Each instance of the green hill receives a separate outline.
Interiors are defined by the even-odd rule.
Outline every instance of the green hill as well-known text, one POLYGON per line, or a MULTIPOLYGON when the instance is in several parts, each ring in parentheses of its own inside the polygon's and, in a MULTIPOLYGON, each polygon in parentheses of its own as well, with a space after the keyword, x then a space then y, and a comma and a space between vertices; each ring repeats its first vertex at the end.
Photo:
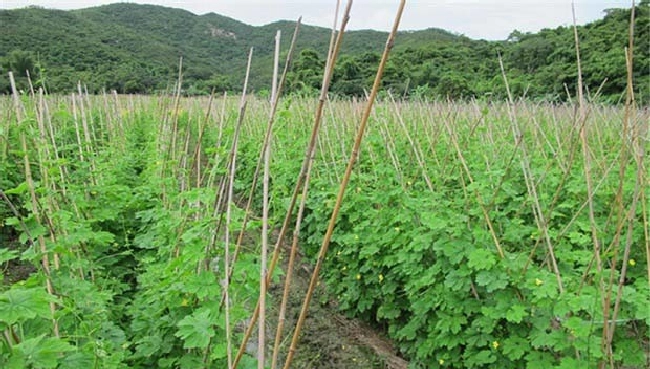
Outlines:
MULTIPOLYGON (((0 56, 2 67, 0 91, 9 92, 7 70, 14 70, 22 90, 27 88, 24 70, 29 70, 37 85, 44 83, 49 92, 68 92, 81 80, 93 92, 113 89, 123 93, 149 93, 166 90, 175 82, 179 58, 183 56, 184 88, 187 93, 206 93, 211 90, 236 90, 241 84, 249 48, 255 48, 251 86, 256 91, 268 89, 272 67, 273 38, 276 31, 281 29, 283 53, 287 52, 294 25, 294 21, 280 21, 258 28, 215 13, 196 15, 184 10, 158 6, 121 3, 78 10, 64 11, 33 7, 11 10, 0 10, 0 56)), ((565 84, 572 92, 576 74, 572 29, 560 27, 535 34, 514 33, 509 41, 496 42, 471 39, 438 29, 400 32, 384 83, 385 87, 400 92, 453 98, 504 94, 499 70, 497 52, 503 55, 516 94, 536 97, 565 98, 565 84)), ((606 78, 602 94, 616 100, 625 88, 625 66, 623 49, 627 44, 629 9, 612 10, 602 19, 580 28, 586 84, 595 90, 606 78)), ((388 34, 384 32, 365 30, 347 32, 332 89, 339 94, 361 95, 370 85, 378 57, 388 34)), ((291 90, 310 90, 318 87, 320 71, 329 42, 330 29, 303 25, 297 45, 299 55, 288 86, 291 90)), ((637 9, 636 74, 638 86, 649 86, 648 51, 648 4, 646 0, 637 9)))

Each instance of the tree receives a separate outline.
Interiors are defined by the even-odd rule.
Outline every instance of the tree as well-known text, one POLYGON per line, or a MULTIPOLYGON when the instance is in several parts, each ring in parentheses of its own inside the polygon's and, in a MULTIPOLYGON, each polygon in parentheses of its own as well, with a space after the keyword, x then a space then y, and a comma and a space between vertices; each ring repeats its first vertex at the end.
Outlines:
POLYGON ((4 59, 2 65, 4 70, 12 71, 16 77, 25 77, 29 74, 32 78, 36 76, 37 72, 35 66, 34 56, 31 52, 19 50, 12 50, 4 59))

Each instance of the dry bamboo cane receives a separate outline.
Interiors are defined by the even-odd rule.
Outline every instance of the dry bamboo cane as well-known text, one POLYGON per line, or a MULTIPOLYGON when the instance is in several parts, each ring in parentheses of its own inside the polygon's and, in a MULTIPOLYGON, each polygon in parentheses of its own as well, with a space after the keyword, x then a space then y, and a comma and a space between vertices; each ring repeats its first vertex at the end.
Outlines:
POLYGON ((198 135, 197 142, 192 155, 190 169, 194 168, 196 171, 196 180, 195 187, 200 188, 202 183, 201 166, 201 160, 202 142, 206 127, 208 126, 209 119, 211 115, 214 96, 214 89, 209 97, 207 111, 205 116, 204 121, 199 121, 199 131, 198 135))
MULTIPOLYGON (((246 98, 251 61, 252 60, 253 48, 251 48, 249 54, 247 69, 242 94, 240 108, 240 114, 233 140, 232 149, 232 158, 230 162, 228 184, 228 194, 226 212, 226 224, 224 248, 224 269, 226 274, 230 267, 230 255, 229 251, 230 245, 231 219, 231 214, 235 173, 236 167, 236 163, 238 138, 242 123, 246 107, 246 98)), ((228 369, 233 368, 232 350, 230 317, 229 298, 229 278, 225 277, 223 283, 225 302, 225 319, 226 329, 227 351, 228 369)), ((216 237, 216 230, 212 235, 216 237)), ((218 205, 215 209, 218 210, 218 205)))
MULTIPOLYGON (((178 79, 175 94, 171 132, 167 132, 168 126, 166 123, 166 118, 161 127, 159 137, 163 140, 170 139, 171 142, 168 146, 167 142, 162 142, 160 145, 162 160, 160 172, 160 178, 164 179, 166 176, 167 161, 175 161, 176 155, 176 141, 178 128, 178 124, 182 83, 182 75, 183 57, 181 56, 179 60, 178 79)), ((162 181, 161 192, 162 201, 165 208, 169 207, 167 199, 167 191, 165 181, 162 181)), ((172 171, 170 178, 175 178, 176 172, 172 171)))
POLYGON ((558 267, 553 245, 550 236, 547 222, 541 207, 534 178, 530 167, 528 150, 516 117, 514 100, 510 88, 501 56, 499 54, 499 62, 507 93, 508 99, 508 112, 510 116, 511 126, 514 141, 517 146, 518 143, 522 154, 521 164, 528 192, 533 200, 533 212, 538 227, 542 232, 546 243, 554 274, 555 274, 560 294, 564 292, 561 275, 558 267))
POLYGON ((71 95, 73 114, 73 120, 75 127, 75 131, 79 153, 79 157, 81 162, 85 162, 83 146, 81 140, 78 119, 75 94, 74 91, 71 95))
MULTIPOLYGON (((265 369, 266 333, 266 299, 267 289, 266 285, 269 221, 269 191, 270 163, 272 143, 272 131, 269 137, 269 141, 264 151, 263 193, 262 235, 262 243, 259 285, 260 283, 259 299, 260 309, 258 325, 258 350, 257 354, 258 364, 258 369, 265 369)), ((278 30, 275 37, 275 52, 274 56, 271 101, 276 101, 277 95, 277 83, 280 41, 281 32, 278 30)))
POLYGON ((412 149, 417 161, 426 184, 430 191, 433 192, 433 186, 431 181, 428 175, 426 165, 422 157, 423 156, 420 147, 414 141, 411 137, 395 100, 392 94, 389 94, 398 121, 412 149))
MULTIPOLYGON (((321 92, 316 110, 310 139, 307 150, 292 196, 291 200, 276 242, 267 275, 266 284, 270 285, 270 276, 272 276, 279 257, 280 246, 283 242, 289 226, 298 195, 305 179, 311 153, 315 148, 318 135, 322 119, 322 113, 333 74, 335 64, 340 48, 341 42, 347 22, 348 23, 352 0, 349 0, 343 15, 343 21, 335 42, 330 43, 331 49, 328 53, 329 57, 323 77, 323 82, 321 86, 321 92)), ((252 333, 253 328, 259 316, 259 301, 258 301, 246 331, 236 358, 235 359, 235 368, 241 359, 245 351, 247 343, 252 333)), ((297 32, 297 28, 292 43, 292 50, 297 32)), ((285 76, 284 74, 281 81, 281 87, 285 76)), ((287 70, 285 65, 285 75, 287 70)))
MULTIPOLYGON (((24 130, 21 130, 20 135, 21 147, 24 153, 24 170, 27 184, 29 189, 31 200, 32 211, 37 222, 41 224, 41 219, 39 211, 38 201, 33 181, 30 161, 26 138, 24 130)), ((50 270, 50 263, 46 244, 43 235, 38 235, 37 237, 40 250, 42 254, 42 258, 41 262, 46 279, 46 288, 49 295, 55 297, 50 270)), ((24 111, 19 101, 14 78, 12 72, 9 72, 9 78, 15 105, 17 122, 20 123, 23 121, 23 115, 24 111)), ((54 301, 50 301, 49 305, 52 316, 53 332, 56 337, 59 337, 59 331, 58 322, 55 317, 56 306, 54 301)))
MULTIPOLYGON (((49 168, 43 163, 47 162, 51 162, 51 158, 50 149, 47 143, 46 134, 44 124, 44 100, 42 88, 39 88, 39 97, 38 104, 39 107, 36 112, 36 117, 39 133, 37 148, 38 160, 40 164, 39 167, 44 186, 54 194, 56 189, 54 183, 51 179, 49 173, 49 168)), ((50 239, 53 243, 56 242, 56 229, 51 218, 50 217, 46 217, 50 232, 50 239)), ((47 204, 50 209, 50 214, 57 210, 58 206, 52 195, 47 195, 47 204)), ((60 266, 60 259, 58 253, 54 252, 53 255, 53 265, 55 270, 58 270, 60 266)), ((65 234, 66 230, 62 230, 65 234)))
MULTIPOLYGON (((490 234, 500 258, 504 258, 505 254, 493 226, 491 218, 490 218, 486 204, 480 192, 476 188, 475 193, 476 197, 483 214, 484 219, 489 229, 490 234)), ((456 135, 447 119, 443 119, 445 125, 453 145, 456 151, 464 171, 470 183, 474 183, 474 180, 472 176, 457 139, 456 135)), ((462 188, 466 188, 465 184, 462 188)))
POLYGON ((225 91, 222 100, 218 126, 218 134, 217 139, 214 146, 216 150, 213 156, 213 161, 214 165, 212 167, 209 171, 205 171, 200 181, 202 183, 206 182, 206 187, 213 187, 215 179, 215 171, 220 158, 220 154, 218 149, 222 146, 223 131, 223 127, 225 123, 225 117, 227 98, 227 94, 225 91))
POLYGON ((91 181, 93 185, 97 185, 95 177, 96 172, 98 174, 95 167, 95 160, 92 149, 92 145, 90 132, 88 124, 82 90, 81 89, 81 84, 82 83, 78 82, 78 105, 80 112, 82 126, 84 137, 84 149, 88 155, 91 172, 91 181))
MULTIPOLYGON (((625 281, 629 256, 631 250, 633 226, 635 222, 636 210, 643 191, 642 189, 645 184, 643 163, 644 153, 643 146, 640 142, 642 138, 642 132, 644 131, 641 126, 639 130, 632 129, 632 140, 631 144, 637 164, 637 177, 631 206, 625 220, 628 226, 626 232, 626 236, 624 252, 618 284, 617 293, 616 297, 607 339, 608 346, 611 346, 616 326, 616 322, 620 307, 623 287, 625 281)), ((627 139, 626 129, 631 125, 629 123, 632 116, 636 116, 636 108, 634 99, 633 78, 634 23, 635 17, 634 1, 633 0, 630 18, 629 41, 629 46, 625 49, 627 77, 626 100, 624 122, 623 144, 625 144, 627 139)), ((624 162, 621 158, 621 166, 619 174, 620 181, 619 186, 619 193, 622 192, 622 187, 624 175, 624 162)), ((612 268, 611 277, 614 278, 614 273, 616 268, 612 268)), ((647 229, 647 223, 643 226, 647 229)))
MULTIPOLYGON (((286 318, 286 310, 288 301, 291 282, 297 249, 299 234, 301 226, 301 222, 307 199, 311 172, 313 165, 315 153, 315 147, 310 151, 309 162, 307 166, 302 194, 295 225, 287 270, 285 277, 284 289, 278 316, 274 346, 272 357, 271 369, 276 369, 277 365, 281 339, 286 318)), ((331 60, 335 39, 335 31, 338 18, 340 4, 340 0, 338 0, 336 5, 335 14, 330 43, 330 50, 327 61, 328 66, 331 65, 331 60)), ((329 71, 329 66, 324 72, 324 83, 327 78, 329 71)))
MULTIPOLYGON (((580 125, 580 137, 582 146, 583 160, 583 170, 587 186, 588 196, 587 202, 589 209, 589 216, 593 246, 593 254, 595 259, 599 285, 601 296, 601 304, 603 311, 603 319, 605 322, 609 320, 609 302, 605 296, 605 287, 602 272, 601 248, 598 236, 598 228, 596 223, 593 196, 593 180, 591 176, 591 157, 589 153, 588 134, 586 119, 586 109, 584 100, 583 85, 580 51, 575 12, 575 4, 572 0, 572 10, 575 46, 578 77, 577 86, 578 110, 578 121, 580 125)), ((610 364, 612 358, 611 349, 611 345, 608 349, 606 342, 608 335, 608 324, 604 324, 601 340, 601 349, 604 355, 610 359, 610 364)), ((600 369, 604 368, 605 363, 602 360, 599 364, 600 369)))
MULTIPOLYGON (((226 165, 229 171, 232 166, 232 162, 236 160, 237 148, 237 143, 240 135, 246 109, 247 105, 246 95, 253 53, 253 47, 249 51, 242 95, 240 99, 240 103, 238 117, 235 126, 235 131, 233 135, 233 140, 226 165)), ((223 218, 223 214, 224 200, 227 195, 227 188, 229 188, 231 179, 228 175, 220 179, 217 193, 215 195, 215 199, 212 207, 213 217, 216 217, 221 211, 222 215, 219 219, 215 228, 212 233, 211 242, 205 247, 205 255, 207 260, 216 243, 217 236, 220 230, 223 218)), ((221 301, 220 310, 223 306, 226 298, 224 290, 221 301)), ((228 271, 228 267, 231 263, 226 263, 226 272, 228 271)), ((245 229, 245 222, 242 228, 245 229)), ((227 276, 228 282, 231 280, 227 276)), ((233 258, 233 265, 235 258, 233 258)), ((226 236, 229 237, 228 233, 226 236)))
MULTIPOLYGON (((284 84, 289 67, 290 66, 295 46, 301 19, 299 18, 295 28, 290 48, 287 57, 284 70, 277 89, 276 98, 271 105, 270 118, 267 124, 267 131, 265 137, 265 143, 260 153, 250 189, 244 216, 239 234, 237 240, 233 256, 233 265, 227 272, 226 279, 230 280, 234 271, 234 264, 240 251, 247 224, 250 217, 250 212, 252 205, 254 191, 256 187, 260 168, 263 157, 264 150, 266 146, 266 138, 269 134, 269 130, 273 124, 275 113, 284 84)), ((243 353, 242 346, 245 350, 245 344, 241 346, 234 363, 235 368, 243 353)), ((222 296, 220 308, 224 303, 224 296, 222 296)), ((249 327, 251 330, 255 322, 252 321, 249 327)), ((259 308, 259 302, 258 300, 257 313, 259 308)), ((272 274, 272 269, 270 269, 270 274, 272 274)))
POLYGON ((347 185, 349 181, 363 138, 368 120, 371 114, 373 105, 378 92, 386 63, 390 52, 393 46, 405 4, 405 0, 401 0, 397 12, 391 33, 389 34, 375 78, 370 96, 367 102, 357 133, 348 164, 343 177, 329 223, 328 228, 323 240, 318 256, 317 262, 311 277, 310 284, 305 297, 293 336, 285 364, 283 369, 289 369, 297 347, 300 335, 301 328, 305 321, 310 302, 319 277, 319 273, 328 249, 341 206, 347 185))

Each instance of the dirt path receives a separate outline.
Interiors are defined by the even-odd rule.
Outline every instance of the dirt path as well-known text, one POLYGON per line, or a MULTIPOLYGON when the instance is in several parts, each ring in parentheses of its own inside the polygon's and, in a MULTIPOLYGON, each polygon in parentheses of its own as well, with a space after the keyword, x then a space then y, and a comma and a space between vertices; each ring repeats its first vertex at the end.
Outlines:
MULTIPOLYGON (((344 369, 374 368, 407 369, 408 362, 396 355, 396 351, 390 340, 364 323, 344 316, 338 313, 334 301, 329 301, 325 287, 321 284, 317 289, 311 303, 308 316, 303 327, 301 338, 292 366, 293 368, 344 369)), ((298 256, 293 275, 285 327, 285 337, 283 342, 284 354, 290 344, 292 334, 311 277, 312 267, 298 256)), ((278 310, 285 278, 281 278, 279 285, 272 288, 273 306, 268 314, 269 324, 273 328, 270 336, 274 336, 278 310)), ((288 256, 281 262, 286 271, 288 256)))

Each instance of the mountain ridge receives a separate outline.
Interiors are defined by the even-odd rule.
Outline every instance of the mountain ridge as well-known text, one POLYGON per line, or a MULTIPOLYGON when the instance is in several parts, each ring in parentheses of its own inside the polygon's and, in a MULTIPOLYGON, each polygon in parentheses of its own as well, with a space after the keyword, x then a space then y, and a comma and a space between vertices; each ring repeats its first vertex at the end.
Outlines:
MULTIPOLYGON (((78 80, 84 82, 92 92, 115 90, 122 93, 147 93, 168 90, 177 78, 179 58, 183 57, 185 89, 187 93, 207 93, 211 90, 237 90, 243 77, 248 51, 252 46, 254 53, 250 86, 257 91, 268 89, 272 69, 273 39, 278 28, 282 33, 282 55, 287 52, 296 21, 280 20, 261 26, 252 26, 238 20, 212 12, 198 15, 186 10, 155 5, 116 3, 69 11, 32 7, 0 11, 0 59, 2 67, 0 91, 9 91, 6 71, 30 70, 52 92, 72 91, 78 80)), ((431 26, 427 29, 400 31, 392 54, 384 87, 407 93, 420 86, 428 91, 437 86, 432 95, 456 97, 479 96, 500 91, 497 55, 503 55, 506 66, 522 84, 539 84, 537 95, 565 93, 564 84, 574 85, 575 71, 572 30, 566 27, 542 30, 538 33, 513 33, 508 41, 476 40, 431 26), (548 80, 550 75, 557 75, 557 83, 548 80)), ((628 10, 617 9, 607 12, 605 18, 578 28, 586 43, 585 60, 607 57, 617 66, 610 71, 586 70, 585 81, 597 86, 605 77, 617 83, 609 90, 613 97, 624 83, 625 63, 619 54, 626 45, 628 10), (602 50, 591 49, 590 44, 599 44, 602 50), (601 46, 605 37, 614 41, 601 46)), ((388 32, 372 30, 349 30, 344 37, 333 90, 346 95, 360 95, 370 82, 378 54, 383 48, 388 32)), ((331 33, 331 29, 302 24, 297 46, 296 65, 310 70, 294 70, 288 89, 317 88, 320 79, 313 76, 323 64, 331 33)), ((648 38, 647 26, 648 0, 643 0, 638 8, 637 30, 642 41, 648 38)), ((637 48, 642 68, 647 59, 648 51, 637 48)), ((647 75, 641 67, 641 78, 647 75)), ((27 82, 19 80, 24 89, 27 82)))

